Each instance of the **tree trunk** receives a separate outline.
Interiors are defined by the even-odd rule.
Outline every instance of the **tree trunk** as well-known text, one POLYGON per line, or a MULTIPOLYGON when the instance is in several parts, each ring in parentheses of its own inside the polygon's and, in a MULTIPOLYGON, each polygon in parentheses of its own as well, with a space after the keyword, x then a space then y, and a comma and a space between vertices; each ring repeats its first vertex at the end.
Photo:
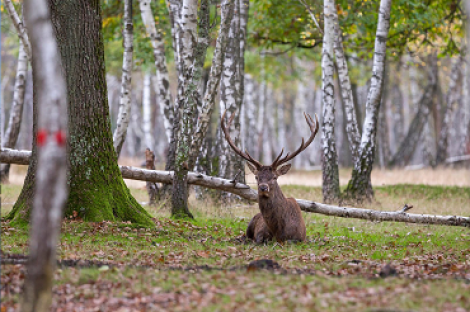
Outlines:
POLYGON ((421 100, 418 101, 418 106, 417 111, 408 129, 407 135, 401 143, 397 151, 390 162, 390 166, 402 166, 408 164, 419 142, 424 126, 426 120, 429 114, 436 88, 437 63, 432 62, 429 71, 429 82, 422 95, 421 100))
POLYGON ((324 17, 325 15, 322 57, 321 65, 322 69, 323 111, 322 136, 323 162, 322 160, 323 183, 323 201, 327 203, 336 201, 340 198, 338 161, 336 149, 335 129, 334 84, 333 46, 334 34, 334 21, 333 17, 335 9, 334 0, 324 0, 324 17))
MULTIPOLYGON (((70 171, 68 178, 70 189, 65 216, 77 214, 86 221, 116 220, 129 221, 149 226, 153 225, 149 215, 136 201, 131 195, 123 180, 117 164, 117 158, 113 145, 109 119, 109 112, 107 103, 103 40, 101 32, 101 12, 98 0, 84 0, 76 1, 69 0, 56 3, 50 3, 52 19, 62 59, 62 66, 66 75, 67 87, 69 135, 68 146, 68 163, 70 171)), ((29 197, 21 195, 9 217, 26 219, 31 207, 29 197)), ((28 193, 35 176, 28 174, 22 193, 28 193)))
POLYGON ((199 153, 203 140, 206 135, 210 122, 221 77, 226 49, 233 11, 233 6, 230 1, 224 0, 221 5, 221 23, 217 40, 209 76, 203 100, 201 111, 198 117, 197 127, 195 129, 191 145, 191 155, 189 165, 194 164, 199 153))
MULTIPOLYGON (((469 66, 470 58, 470 54, 468 52, 466 62, 464 66, 463 92, 463 99, 461 102, 461 109, 462 115, 459 130, 460 134, 458 149, 458 155, 464 155, 470 153, 470 77, 470 64, 469 66)), ((470 35, 468 35, 467 40, 470 40, 470 35)), ((470 32, 470 26, 467 26, 469 30, 470 32)), ((467 9, 468 7, 470 4, 467 4, 467 9)))
MULTIPOLYGON (((8 127, 1 143, 3 148, 15 148, 19 135, 21 125, 25 95, 28 65, 28 57, 23 46, 22 41, 20 41, 20 45, 18 59, 13 98, 13 102, 10 109, 10 113, 8 127)), ((9 179, 9 174, 10 164, 2 164, 0 172, 1 180, 2 183, 7 183, 9 179)))
MULTIPOLYGON (((266 81, 263 80, 260 84, 258 91, 258 102, 257 123, 256 127, 257 131, 257 145, 255 153, 256 155, 255 159, 266 161, 263 154, 263 134, 265 130, 264 127, 265 117, 266 95, 266 91, 267 87, 266 85, 266 81)), ((262 75, 261 75, 264 80, 264 74, 262 75)), ((264 71, 262 68, 263 72, 264 73, 264 71)))
POLYGON ((375 47, 373 63, 373 74, 371 80, 371 85, 366 105, 366 115, 363 127, 361 142, 358 154, 358 158, 354 165, 351 179, 346 190, 347 197, 356 201, 361 202, 366 199, 370 201, 373 197, 373 191, 371 183, 371 173, 375 157, 377 123, 382 93, 385 67, 386 45, 390 24, 390 20, 391 0, 381 0, 380 5, 375 43, 375 47))
POLYGON ((39 123, 38 162, 37 182, 34 198, 34 207, 31 220, 28 270, 24 290, 24 299, 21 305, 21 312, 46 312, 50 310, 52 299, 52 289, 56 249, 60 228, 63 207, 67 198, 66 129, 66 89, 59 60, 59 53, 50 20, 47 1, 26 2, 26 18, 30 27, 31 41, 34 52, 32 62, 34 69, 39 110, 38 123, 39 123))
POLYGON ((113 137, 114 146, 119 159, 120 153, 125 140, 130 119, 131 93, 131 86, 132 68, 133 64, 132 60, 133 56, 133 33, 132 10, 132 0, 124 0, 123 32, 123 45, 124 49, 123 56, 122 74, 121 81, 121 91, 119 105, 119 109, 116 128, 113 137))
POLYGON ((146 73, 144 77, 144 82, 142 100, 142 107, 143 107, 142 111, 143 116, 142 125, 144 137, 144 142, 145 148, 149 148, 149 149, 153 150, 154 146, 154 142, 152 122, 151 92, 151 77, 149 73, 146 73))
MULTIPOLYGON (((159 190, 158 185, 154 182, 147 181, 146 184, 147 191, 149 196, 149 205, 153 207, 156 203, 157 197, 159 197, 159 190)), ((145 152, 146 164, 146 169, 149 170, 155 170, 155 154, 148 147, 145 152)))
MULTIPOLYGON (((220 117, 226 109, 229 116, 235 115, 234 120, 229 130, 236 146, 240 146, 240 119, 242 100, 240 93, 240 62, 241 58, 240 49, 240 4, 241 0, 235 0, 234 7, 234 11, 231 22, 223 66, 220 90, 220 117)), ((241 182, 240 178, 244 179, 244 175, 238 174, 244 165, 242 159, 237 154, 232 151, 224 137, 223 133, 219 132, 220 159, 219 164, 219 176, 229 179, 231 178, 241 182)), ((226 198, 225 193, 221 197, 226 198)))
POLYGON ((142 20, 146 28, 147 35, 150 37, 155 61, 156 75, 158 86, 156 90, 160 107, 160 111, 163 118, 164 126, 168 142, 171 140, 173 119, 173 108, 172 104, 173 102, 170 91, 170 83, 166 60, 164 41, 160 32, 156 28, 154 16, 150 5, 151 1, 149 0, 140 0, 140 7, 142 20))
POLYGON ((187 86, 190 82, 191 76, 191 66, 195 57, 194 52, 197 45, 197 6, 198 2, 195 0, 183 0, 181 16, 178 22, 177 40, 179 64, 180 70, 178 73, 178 93, 175 108, 175 113, 174 128, 179 129, 174 132, 178 134, 175 162, 172 196, 172 216, 177 218, 184 217, 193 217, 188 208, 188 196, 187 173, 189 170, 189 151, 191 140, 191 132, 193 124, 194 101, 192 93, 188 93, 187 86), (179 130, 182 124, 181 133, 179 130), (185 97, 189 94, 189 98, 185 97))
POLYGON ((26 53, 28 60, 31 60, 32 55, 31 52, 31 48, 27 32, 25 26, 23 22, 20 18, 13 5, 12 0, 5 0, 4 3, 7 10, 7 12, 9 16, 12 21, 13 26, 14 26, 21 41, 23 45, 24 53, 26 53))
POLYGON ((334 30, 334 51, 336 58, 337 69, 343 103, 345 110, 344 109, 346 120, 346 130, 353 163, 356 163, 358 151, 360 145, 361 137, 359 130, 356 110, 355 112, 355 107, 351 84, 349 76, 348 66, 344 54, 342 36, 342 32, 340 28, 336 9, 334 9, 332 13, 332 19, 334 30))
POLYGON ((246 139, 245 144, 245 149, 251 152, 254 151, 256 156, 257 138, 257 126, 256 103, 256 96, 258 93, 256 89, 255 82, 251 76, 247 74, 245 78, 245 85, 244 104, 246 112, 246 122, 247 126, 245 130, 246 134, 245 135, 246 139))
POLYGON ((451 119, 454 109, 454 103, 458 101, 459 97, 458 88, 458 82, 461 73, 460 69, 462 65, 462 60, 460 56, 452 59, 452 63, 450 76, 449 87, 446 98, 446 105, 442 127, 439 136, 437 151, 436 162, 436 166, 444 163, 447 157, 448 141, 450 129, 452 127, 451 123, 451 119))

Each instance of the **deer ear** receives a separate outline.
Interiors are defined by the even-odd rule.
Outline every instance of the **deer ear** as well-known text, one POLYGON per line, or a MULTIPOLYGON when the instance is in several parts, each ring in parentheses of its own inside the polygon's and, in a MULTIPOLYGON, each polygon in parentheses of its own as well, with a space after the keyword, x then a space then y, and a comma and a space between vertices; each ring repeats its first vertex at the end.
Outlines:
POLYGON ((290 170, 291 166, 291 164, 287 164, 276 170, 277 175, 280 176, 285 174, 290 170))
POLYGON ((247 164, 251 172, 255 175, 259 174, 258 173, 258 171, 251 163, 247 162, 247 164))

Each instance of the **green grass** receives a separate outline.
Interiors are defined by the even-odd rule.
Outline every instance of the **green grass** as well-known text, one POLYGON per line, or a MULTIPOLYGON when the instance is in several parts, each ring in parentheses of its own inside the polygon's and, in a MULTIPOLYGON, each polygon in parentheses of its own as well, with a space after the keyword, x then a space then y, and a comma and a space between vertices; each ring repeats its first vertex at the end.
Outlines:
MULTIPOLYGON (((289 243, 282 245, 272 242, 262 246, 243 242, 241 238, 251 217, 257 212, 257 206, 246 203, 236 203, 229 207, 221 207, 209 201, 201 202, 191 199, 191 208, 196 216, 195 220, 172 220, 165 205, 148 209, 156 218, 156 228, 140 228, 128 223, 102 223, 64 222, 57 254, 59 259, 82 259, 106 262, 112 267, 78 268, 63 267, 57 270, 55 292, 58 305, 65 306, 66 284, 71 298, 82 298, 84 307, 101 296, 121 298, 145 297, 163 309, 176 310, 231 311, 238 305, 240 310, 273 311, 309 311, 319 309, 330 311, 361 311, 381 307, 397 309, 436 311, 470 309, 470 233, 468 228, 382 222, 380 223, 304 213, 307 230, 307 241, 299 244, 289 243), (246 272, 246 265, 256 259, 273 259, 283 267, 279 272, 246 272), (390 262, 398 270, 398 277, 383 279, 378 278, 381 267, 390 262), (214 270, 201 270, 199 266, 208 266, 214 270)), ((395 185, 375 188, 377 202, 366 206, 373 209, 398 210, 405 202, 415 204, 415 212, 470 215, 470 188, 456 187, 433 187, 418 185, 395 185)), ((28 228, 11 228, 7 223, 2 222, 2 251, 7 254, 27 254, 28 228)), ((2 278, 9 292, 1 292, 6 306, 17 306, 21 287, 23 266, 2 265, 2 278)), ((314 200, 321 197, 321 189, 299 186, 282 186, 286 195, 314 200)), ((7 185, 2 187, 2 200, 16 197, 20 187, 7 185)), ((131 190, 139 201, 146 201, 145 190, 131 190)))

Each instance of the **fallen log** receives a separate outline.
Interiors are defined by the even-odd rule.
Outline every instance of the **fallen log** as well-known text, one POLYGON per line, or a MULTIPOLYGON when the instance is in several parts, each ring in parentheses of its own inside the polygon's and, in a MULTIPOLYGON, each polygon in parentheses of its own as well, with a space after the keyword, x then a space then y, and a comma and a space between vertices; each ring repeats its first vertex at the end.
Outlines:
MULTIPOLYGON (((470 217, 456 216, 446 216, 423 214, 415 214, 398 211, 378 211, 370 209, 342 207, 324 204, 302 199, 296 199, 301 209, 306 212, 315 213, 331 216, 347 218, 355 218, 373 221, 404 222, 408 223, 429 224, 470 227, 470 217)), ((200 173, 188 172, 188 183, 214 189, 221 190, 232 193, 250 201, 258 202, 258 193, 247 185, 230 180, 206 175, 200 173)), ((159 183, 171 184, 173 181, 173 171, 149 170, 127 166, 120 166, 121 172, 124 179, 138 180, 159 183)), ((28 165, 31 152, 6 149, 0 150, 0 162, 24 165, 28 165)))

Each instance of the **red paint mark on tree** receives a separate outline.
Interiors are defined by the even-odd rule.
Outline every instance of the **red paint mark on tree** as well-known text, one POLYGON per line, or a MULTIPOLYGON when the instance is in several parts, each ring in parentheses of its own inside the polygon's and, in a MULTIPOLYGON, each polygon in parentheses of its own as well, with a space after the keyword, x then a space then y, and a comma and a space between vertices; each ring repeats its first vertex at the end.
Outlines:
POLYGON ((37 135, 37 144, 38 146, 42 146, 46 143, 48 134, 46 129, 39 129, 37 135))
POLYGON ((55 139, 57 143, 59 146, 63 146, 65 144, 66 140, 66 136, 64 132, 65 131, 60 130, 55 133, 55 139))

